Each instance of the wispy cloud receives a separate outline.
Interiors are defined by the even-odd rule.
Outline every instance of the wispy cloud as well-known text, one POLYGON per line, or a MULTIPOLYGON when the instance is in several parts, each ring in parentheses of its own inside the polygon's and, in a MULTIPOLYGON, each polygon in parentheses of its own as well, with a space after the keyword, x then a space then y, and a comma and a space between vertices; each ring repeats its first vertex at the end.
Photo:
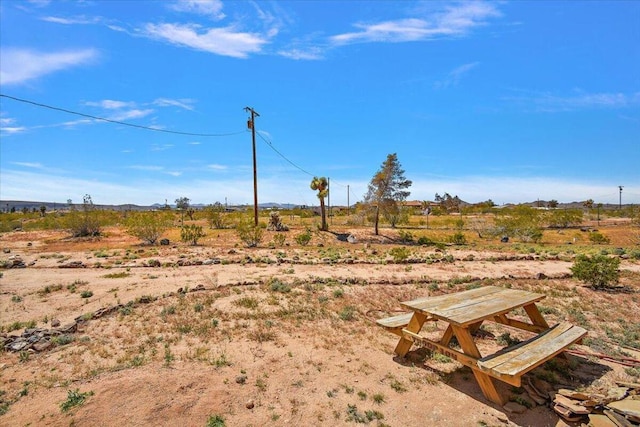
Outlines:
POLYGON ((89 102, 85 102, 85 105, 89 106, 93 106, 100 107, 111 110, 115 109, 128 108, 132 108, 136 106, 135 102, 131 102, 112 100, 107 99, 105 100, 95 102, 91 101, 89 102))
POLYGON ((43 21, 65 25, 84 25, 97 24, 102 22, 102 18, 100 17, 74 16, 76 17, 67 18, 54 16, 48 16, 40 18, 43 21))
POLYGON ((207 165, 207 168, 212 170, 219 171, 223 171, 228 169, 228 167, 224 165, 216 164, 209 164, 211 165, 207 165))
POLYGON ((173 106, 181 108, 187 110, 191 111, 196 110, 192 104, 196 102, 191 99, 177 99, 159 98, 154 100, 152 104, 157 106, 164 107, 168 107, 173 106))
POLYGON ((461 36, 465 35, 478 26, 486 25, 489 19, 501 16, 496 4, 483 2, 468 2, 445 7, 444 10, 423 16, 372 23, 359 23, 353 24, 357 31, 344 33, 333 36, 329 39, 335 44, 340 45, 354 43, 379 42, 404 42, 429 40, 441 37, 461 36))
POLYGON ((5 85, 10 85, 23 83, 46 75, 52 73, 81 65, 85 65, 91 63, 97 59, 99 53, 94 49, 90 49, 70 50, 50 53, 41 52, 25 49, 19 49, 5 48, 0 53, 2 59, 0 66, 0 84, 5 85))
POLYGON ((302 49, 300 48, 295 48, 280 50, 276 53, 281 56, 291 59, 298 60, 317 60, 324 59, 324 55, 325 49, 316 46, 302 49))
POLYGON ((130 168, 128 169, 147 171, 162 171, 164 168, 161 166, 147 165, 133 165, 128 167, 130 168))
POLYGON ((640 92, 630 93, 586 93, 582 91, 578 91, 574 94, 564 96, 550 93, 544 93, 528 92, 524 95, 520 96, 503 97, 504 100, 518 104, 525 108, 540 112, 564 112, 591 109, 608 109, 623 108, 640 105, 640 92))
POLYGON ((164 151, 173 148, 174 145, 172 144, 161 144, 163 145, 157 144, 152 144, 151 149, 153 151, 164 151))
POLYGON ((456 68, 449 73, 447 75, 445 79, 434 83, 434 87, 437 89, 445 89, 452 86, 457 86, 464 75, 468 74, 470 71, 479 65, 479 62, 473 62, 462 65, 456 68))
POLYGON ((10 135, 11 134, 15 134, 23 132, 27 130, 27 128, 22 126, 16 126, 16 120, 8 117, 3 117, 5 118, 0 118, 0 134, 10 135))
POLYGON ((120 121, 124 121, 128 120, 141 118, 145 117, 154 112, 154 109, 130 109, 132 110, 123 111, 108 118, 111 120, 120 121))
POLYGON ((11 164, 23 167, 38 169, 42 169, 44 168, 42 164, 41 163, 25 162, 11 162, 11 164))
POLYGON ((221 0, 180 0, 167 5, 172 9, 176 11, 193 13, 206 16, 217 20, 225 18, 225 14, 222 12, 223 4, 221 0))
POLYGON ((148 23, 142 30, 142 34, 148 37, 167 42, 177 45, 220 55, 246 59, 250 53, 260 52, 262 48, 268 41, 266 37, 259 34, 239 31, 233 27, 211 28, 206 29, 199 25, 193 24, 171 24, 167 23, 159 24, 148 23))

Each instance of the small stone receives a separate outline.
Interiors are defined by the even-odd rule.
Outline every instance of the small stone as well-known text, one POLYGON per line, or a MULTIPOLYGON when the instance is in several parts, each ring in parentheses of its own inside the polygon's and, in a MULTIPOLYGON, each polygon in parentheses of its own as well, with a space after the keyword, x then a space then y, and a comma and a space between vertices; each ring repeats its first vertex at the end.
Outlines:
POLYGON ((245 407, 248 409, 253 409, 255 405, 253 401, 254 400, 250 400, 246 402, 245 407))
POLYGON ((235 378, 235 382, 239 384, 245 384, 246 380, 247 380, 247 376, 245 375, 240 375, 235 378))
POLYGON ((509 402, 502 407, 508 412, 513 413, 520 414, 525 412, 527 408, 526 407, 515 402, 509 402))
POLYGON ((60 320, 55 318, 53 318, 50 323, 52 327, 59 327, 61 324, 60 320))
POLYGON ((170 244, 170 240, 165 238, 164 238, 160 240, 160 245, 164 246, 168 246, 170 244))
POLYGON ((3 248, 3 253, 7 254, 11 252, 12 251, 8 248, 3 248))

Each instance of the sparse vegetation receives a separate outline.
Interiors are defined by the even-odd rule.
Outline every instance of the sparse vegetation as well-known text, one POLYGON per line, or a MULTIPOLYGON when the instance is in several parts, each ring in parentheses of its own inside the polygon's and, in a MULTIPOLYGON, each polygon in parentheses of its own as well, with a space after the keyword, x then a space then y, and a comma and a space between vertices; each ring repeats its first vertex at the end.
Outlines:
POLYGON ((571 270, 575 278, 589 284, 596 289, 601 289, 609 286, 618 283, 620 275, 619 267, 621 259, 609 257, 604 255, 595 255, 591 256, 583 255, 578 255, 571 270))

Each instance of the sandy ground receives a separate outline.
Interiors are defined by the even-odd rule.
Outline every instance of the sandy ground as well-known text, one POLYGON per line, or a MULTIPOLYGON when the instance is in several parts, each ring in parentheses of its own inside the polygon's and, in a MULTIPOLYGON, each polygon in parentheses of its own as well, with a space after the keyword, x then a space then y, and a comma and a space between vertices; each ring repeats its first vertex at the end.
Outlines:
MULTIPOLYGON (((222 245, 149 247, 134 244, 115 232, 109 241, 73 243, 54 233, 8 233, 0 237, 2 261, 21 259, 27 267, 0 270, 0 324, 7 329, 10 324, 33 321, 38 327, 49 328, 53 318, 64 324, 97 309, 149 297, 153 301, 86 322, 69 343, 40 353, 21 354, 6 352, 0 354, 1 399, 11 404, 0 418, 0 425, 205 426, 209 418, 219 414, 231 426, 294 425, 347 425, 362 421, 372 425, 513 426, 555 426, 559 418, 546 406, 537 406, 515 415, 485 400, 470 371, 459 364, 430 357, 424 350, 414 349, 404 361, 392 356, 397 338, 376 326, 371 320, 400 311, 399 300, 462 290, 471 283, 506 285, 545 293, 549 321, 572 320, 572 308, 582 306, 591 325, 615 319, 615 312, 638 324, 640 308, 637 262, 623 261, 623 269, 633 276, 624 282, 631 294, 598 294, 568 277, 572 263, 562 256, 542 256, 485 250, 419 249, 411 257, 435 262, 392 263, 384 248, 373 243, 336 243, 340 256, 327 248, 249 249, 222 245), (85 403, 64 413, 60 408, 71 390, 90 393, 85 403), (59 268, 79 261, 84 268, 59 268), (179 294, 199 286, 205 290, 179 294), (82 291, 91 291, 91 297, 82 298, 82 291)), ((572 356, 573 361, 554 385, 603 388, 617 379, 631 379, 618 364, 572 356)), ((482 338, 480 348, 495 349, 495 339, 482 338)), ((516 398, 519 392, 501 384, 500 389, 516 398)), ((438 324, 431 333, 440 334, 446 325, 438 324)), ((504 331, 488 329, 495 337, 504 331)))

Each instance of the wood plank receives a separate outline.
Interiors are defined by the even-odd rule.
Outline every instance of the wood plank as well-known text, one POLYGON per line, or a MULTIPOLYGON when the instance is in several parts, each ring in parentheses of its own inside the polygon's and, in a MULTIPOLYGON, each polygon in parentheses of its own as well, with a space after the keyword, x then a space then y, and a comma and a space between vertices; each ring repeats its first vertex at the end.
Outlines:
POLYGON ((535 304, 530 304, 523 307, 534 325, 539 326, 546 328, 550 328, 548 324, 544 318, 535 304))
POLYGON ((405 339, 410 340, 425 348, 436 351, 449 357, 454 360, 455 360, 464 365, 477 370, 477 359, 475 358, 436 342, 432 341, 425 337, 421 336, 406 329, 403 329, 403 335, 405 339))
POLYGON ((401 303, 404 307, 414 310, 418 310, 432 315, 438 319, 463 326, 497 315, 503 314, 521 306, 531 304, 544 298, 545 295, 525 291, 488 286, 482 288, 478 288, 463 292, 436 297, 424 298, 411 301, 406 301, 401 303))
POLYGON ((586 335, 587 331, 582 328, 564 322, 529 340, 504 350, 492 356, 479 360, 478 364, 479 368, 498 378, 520 376, 552 358, 586 335))
POLYGON ((550 328, 535 325, 509 318, 505 315, 494 316, 494 321, 508 326, 527 331, 536 333, 540 333, 550 328))
MULTIPOLYGON (((408 324, 405 329, 409 331, 417 334, 421 329, 423 325, 427 318, 427 316, 418 312, 414 312, 408 324)), ((402 335, 399 341, 394 350, 394 353, 401 357, 403 357, 407 354, 411 347, 413 342, 402 335)))
POLYGON ((404 313, 399 315, 389 317, 376 320, 377 324, 385 328, 393 328, 404 327, 408 325, 410 320, 413 315, 413 312, 404 313))

